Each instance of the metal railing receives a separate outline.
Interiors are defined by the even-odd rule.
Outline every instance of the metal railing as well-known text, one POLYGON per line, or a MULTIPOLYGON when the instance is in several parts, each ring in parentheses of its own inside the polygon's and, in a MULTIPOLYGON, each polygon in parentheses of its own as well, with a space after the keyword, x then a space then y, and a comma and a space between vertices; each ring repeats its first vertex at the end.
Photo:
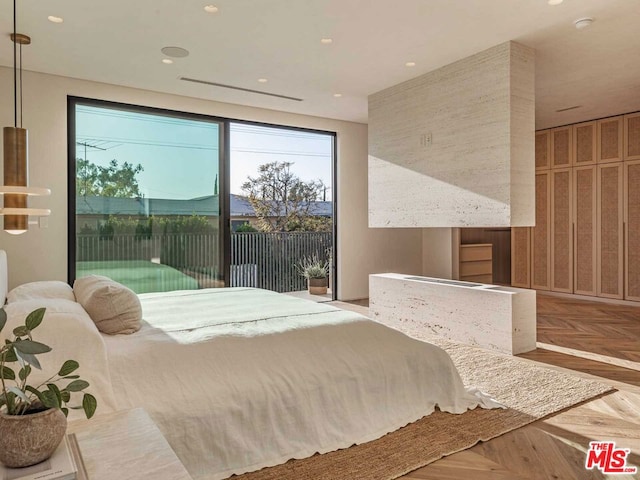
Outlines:
MULTIPOLYGON (((76 259, 79 271, 85 274, 94 270, 99 274, 111 269, 126 278, 135 277, 137 268, 141 271, 141 262, 169 266, 187 276, 195 278, 201 288, 220 284, 221 270, 219 235, 214 233, 156 233, 147 235, 135 234, 78 234, 76 238, 76 259)), ((248 232, 231 234, 231 271, 230 286, 243 286, 263 288, 280 292, 297 291, 306 289, 306 280, 298 274, 295 265, 306 256, 316 254, 323 260, 328 259, 332 245, 332 232, 248 232)))
POLYGON ((306 289, 306 281, 296 269, 296 264, 306 256, 316 254, 323 260, 328 259, 332 245, 332 234, 328 232, 257 232, 253 233, 232 233, 231 238, 231 286, 251 286, 281 292, 297 291, 306 289))

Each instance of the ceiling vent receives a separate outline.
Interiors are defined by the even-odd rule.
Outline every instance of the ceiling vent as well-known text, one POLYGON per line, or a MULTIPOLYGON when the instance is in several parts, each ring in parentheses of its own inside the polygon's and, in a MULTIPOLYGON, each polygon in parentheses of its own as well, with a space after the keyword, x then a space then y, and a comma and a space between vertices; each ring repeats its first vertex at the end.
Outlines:
POLYGON ((284 95, 266 92, 262 91, 224 84, 202 80, 185 77, 179 77, 180 80, 188 82, 202 84, 217 87, 252 93, 267 96, 285 99, 300 102, 304 99, 284 95))
POLYGON ((583 107, 580 105, 575 105, 577 106, 573 106, 560 109, 556 110, 557 113, 565 112, 568 111, 580 108, 583 107))

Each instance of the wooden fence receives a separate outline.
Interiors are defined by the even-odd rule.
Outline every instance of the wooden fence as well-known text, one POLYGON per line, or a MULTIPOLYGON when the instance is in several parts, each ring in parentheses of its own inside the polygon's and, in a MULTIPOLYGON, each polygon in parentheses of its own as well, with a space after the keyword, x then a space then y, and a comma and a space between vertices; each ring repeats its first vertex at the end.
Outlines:
MULTIPOLYGON (((207 276, 217 276, 221 264, 219 254, 219 237, 217 233, 190 233, 141 235, 137 234, 117 234, 106 236, 95 234, 78 234, 76 242, 76 262, 117 262, 124 267, 129 260, 133 268, 134 261, 149 261, 166 265, 198 279, 201 287, 211 286, 216 277, 207 280, 207 276)), ((328 259, 332 245, 332 234, 328 232, 288 232, 280 233, 248 232, 231 234, 231 271, 230 286, 245 286, 263 288, 280 292, 304 290, 306 286, 305 279, 299 275, 295 267, 296 263, 306 256, 316 254, 323 260, 328 259)))

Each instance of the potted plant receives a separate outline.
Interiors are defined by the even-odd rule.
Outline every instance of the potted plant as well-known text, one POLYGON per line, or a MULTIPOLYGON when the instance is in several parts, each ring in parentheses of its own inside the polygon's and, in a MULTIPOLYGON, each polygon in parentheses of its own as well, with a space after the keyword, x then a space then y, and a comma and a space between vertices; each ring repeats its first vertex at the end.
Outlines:
MULTIPOLYGON (((52 350, 49 346, 33 340, 32 333, 42 322, 46 309, 40 308, 30 313, 23 324, 13 329, 13 339, 6 338, 0 350, 0 462, 11 468, 18 468, 33 465, 49 458, 57 448, 65 434, 69 409, 83 409, 87 418, 92 418, 97 406, 96 398, 84 392, 81 406, 68 406, 73 394, 84 391, 90 384, 74 373, 79 367, 78 361, 70 360, 65 361, 57 373, 41 383, 35 384, 27 383, 33 368, 42 369, 37 356, 52 350)), ((0 333, 8 322, 6 312, 0 308, 0 333)))
POLYGON ((312 255, 304 258, 295 266, 301 275, 307 279, 308 286, 308 290, 311 295, 324 295, 327 293, 328 279, 329 263, 326 261, 322 261, 316 253, 312 255))

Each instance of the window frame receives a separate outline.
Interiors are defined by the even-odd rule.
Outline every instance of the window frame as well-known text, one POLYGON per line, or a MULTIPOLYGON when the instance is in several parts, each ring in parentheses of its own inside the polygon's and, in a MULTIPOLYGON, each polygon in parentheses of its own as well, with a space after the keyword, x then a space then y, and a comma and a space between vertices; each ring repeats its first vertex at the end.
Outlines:
POLYGON ((72 285, 76 276, 76 143, 76 106, 80 105, 156 115, 191 120, 197 120, 218 123, 220 127, 219 132, 219 141, 221 156, 219 164, 219 176, 220 208, 222 241, 220 246, 223 262, 224 282, 227 287, 230 281, 231 245, 230 190, 230 124, 233 123, 305 132, 330 136, 332 140, 332 158, 331 162, 333 222, 332 230, 333 244, 333 287, 332 294, 333 300, 337 300, 338 282, 337 260, 338 256, 338 186, 337 167, 338 157, 337 132, 232 118, 177 110, 68 95, 67 100, 67 210, 68 214, 67 225, 67 282, 72 285))

